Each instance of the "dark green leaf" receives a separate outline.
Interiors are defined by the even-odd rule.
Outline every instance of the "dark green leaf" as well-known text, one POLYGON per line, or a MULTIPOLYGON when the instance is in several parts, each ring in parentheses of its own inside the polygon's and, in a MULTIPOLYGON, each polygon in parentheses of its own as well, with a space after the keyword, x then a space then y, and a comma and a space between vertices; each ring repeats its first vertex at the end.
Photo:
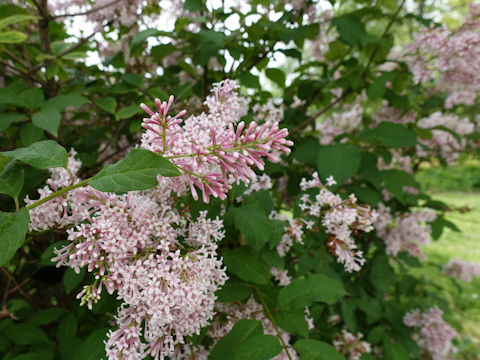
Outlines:
POLYGON ((65 149, 53 140, 48 140, 35 143, 28 147, 24 148, 19 148, 15 150, 1 153, 11 159, 14 159, 39 169, 45 169, 59 167, 66 167, 68 162, 68 157, 65 149))
POLYGON ((44 130, 41 129, 34 125, 33 123, 29 122, 30 123, 23 124, 20 129, 20 139, 23 146, 29 146, 36 142, 40 141, 44 136, 44 130))
POLYGON ((42 91, 38 88, 34 87, 23 92, 20 95, 25 102, 32 109, 37 109, 41 107, 45 100, 44 99, 44 95, 42 91))
POLYGON ((245 237, 248 244, 256 251, 260 250, 270 237, 273 230, 270 220, 261 209, 255 206, 242 206, 236 210, 234 220, 236 226, 245 237))
POLYGON ((168 160, 156 153, 145 149, 133 149, 127 156, 127 157, 113 165, 106 167, 94 176, 90 183, 91 186, 101 191, 110 192, 142 190, 150 189, 158 185, 157 176, 161 175, 166 177, 177 176, 181 175, 177 168, 168 160))
POLYGON ((6 165, 4 169, 0 174, 0 193, 6 194, 13 198, 17 198, 21 191, 23 187, 24 181, 24 172, 22 167, 17 161, 12 161, 6 165))
POLYGON ((254 75, 249 72, 242 72, 238 78, 241 84, 249 88, 260 88, 260 82, 258 76, 254 75))
POLYGON ((226 249, 223 253, 224 262, 227 267, 228 271, 236 275, 240 278, 246 281, 264 285, 268 283, 270 278, 270 274, 268 266, 261 261, 257 254, 247 247, 238 247, 234 249, 226 249))
POLYGON ((404 203, 405 199, 403 188, 406 186, 409 187, 417 188, 419 187, 418 183, 414 180, 413 176, 404 171, 398 170, 386 170, 381 172, 385 184, 385 188, 395 196, 399 200, 404 203))
POLYGON ((85 268, 81 268, 79 273, 77 274, 71 267, 67 268, 63 276, 63 282, 66 294, 67 293, 68 294, 81 283, 84 277, 86 272, 85 268))
POLYGON ((237 350, 235 353, 234 360, 242 360, 246 359, 253 360, 268 360, 273 358, 277 355, 282 351, 282 347, 279 341, 275 336, 269 335, 256 335, 248 338, 239 345, 237 350))
POLYGON ((304 337, 308 337, 309 330, 308 329, 308 325, 305 319, 305 313, 304 309, 298 309, 284 310, 282 309, 274 313, 274 319, 278 326, 289 333, 295 335, 299 335, 304 337))
POLYGON ((200 12, 206 10, 207 10, 203 0, 185 0, 184 7, 185 10, 191 12, 200 12))
POLYGON ((7 104, 26 107, 28 106, 23 99, 14 92, 12 90, 4 88, 0 88, 0 104, 7 104))
POLYGON ((311 305, 313 302, 318 301, 324 302, 329 304, 333 304, 346 294, 342 282, 338 279, 322 274, 314 274, 316 275, 311 275, 307 278, 293 280, 290 284, 280 290, 278 297, 277 304, 278 308, 302 308, 311 305))
POLYGON ((44 331, 37 327, 31 324, 18 324, 10 327, 5 331, 5 335, 13 342, 20 345, 26 345, 47 343, 50 341, 44 331))
POLYGON ((25 235, 28 229, 28 225, 30 220, 28 210, 25 208, 21 208, 20 210, 14 213, 10 213, 0 212, 0 266, 5 265, 13 256, 17 250, 17 249, 21 247, 25 239, 25 235))
POLYGON ((231 276, 227 281, 215 294, 217 297, 217 301, 222 302, 228 302, 246 299, 250 296, 252 292, 252 288, 248 284, 241 280, 235 277, 231 276))
POLYGON ((136 114, 140 111, 138 106, 136 105, 132 105, 123 108, 118 111, 115 116, 117 120, 126 119, 130 118, 136 114))
POLYGON ((333 176, 334 180, 340 185, 356 174, 360 166, 361 160, 361 154, 359 149, 356 145, 342 144, 334 144, 336 145, 327 146, 320 149, 317 156, 317 168, 322 178, 324 179, 330 176, 333 176))
POLYGON ((45 101, 43 108, 48 108, 55 109, 60 112, 65 110, 68 107, 78 107, 83 105, 89 101, 80 95, 72 94, 64 94, 62 95, 58 95, 45 101))
POLYGON ((373 140, 377 141, 383 145, 396 148, 402 147, 415 146, 417 142, 415 132, 407 128, 401 124, 397 124, 389 122, 381 122, 376 128, 363 132, 360 137, 363 139, 370 141, 373 140))
POLYGON ((336 27, 339 34, 342 40, 347 43, 351 45, 362 45, 362 43, 368 34, 366 33, 365 26, 354 14, 348 14, 343 16, 332 19, 332 24, 336 27))
POLYGON ((301 339, 294 344, 294 349, 300 353, 300 360, 346 360, 344 356, 337 351, 333 346, 321 341, 310 339, 301 339))
POLYGON ((123 80, 129 84, 134 85, 132 86, 140 87, 144 85, 144 78, 137 74, 131 73, 127 73, 123 75, 123 80))
POLYGON ((69 313, 63 317, 62 318, 58 326, 57 331, 57 339, 59 343, 63 343, 69 339, 74 338, 77 333, 77 321, 73 313, 69 313))
POLYGON ((4 131, 5 130, 13 123, 20 122, 26 119, 25 115, 20 113, 1 113, 0 116, 0 131, 4 131))
POLYGON ((280 69, 276 68, 269 68, 265 70, 265 72, 266 76, 282 88, 285 87, 285 83, 286 77, 285 73, 280 69))
POLYGON ((96 102, 97 106, 106 111, 110 113, 115 114, 116 112, 117 103, 114 97, 106 97, 104 98, 100 98, 96 100, 96 102))
POLYGON ((88 336, 87 338, 80 346, 77 350, 75 356, 73 360, 96 360, 106 358, 105 347, 104 341, 107 339, 107 333, 108 329, 104 328, 95 331, 88 336))
POLYGON ((390 266, 386 257, 378 257, 374 259, 373 264, 370 275, 370 280, 372 284, 376 287, 379 292, 384 293, 388 293, 391 285, 394 280, 395 275, 393 270, 390 266))
POLYGON ((233 360, 237 349, 244 341, 251 337, 263 334, 263 330, 260 320, 242 319, 235 323, 232 329, 229 333, 219 340, 211 352, 208 358, 210 360, 233 360))
POLYGON ((60 125, 61 118, 61 114, 55 109, 49 108, 44 108, 38 112, 34 113, 32 117, 32 121, 34 125, 45 130, 49 132, 55 136, 58 136, 58 129, 60 125))
POLYGON ((65 309, 57 307, 53 307, 46 309, 34 314, 28 321, 32 324, 38 326, 49 324, 57 319, 62 315, 67 312, 65 309))

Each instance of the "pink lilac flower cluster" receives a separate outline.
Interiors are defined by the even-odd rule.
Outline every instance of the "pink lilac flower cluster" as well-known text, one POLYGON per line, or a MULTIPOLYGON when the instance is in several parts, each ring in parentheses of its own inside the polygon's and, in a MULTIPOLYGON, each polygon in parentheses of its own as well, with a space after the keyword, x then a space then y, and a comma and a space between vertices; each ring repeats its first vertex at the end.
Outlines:
MULTIPOLYGON (((185 337, 197 333, 210 322, 214 315, 215 291, 227 280, 225 270, 217 256, 217 243, 224 238, 223 223, 217 218, 212 220, 202 211, 196 220, 176 206, 174 193, 184 195, 189 184, 195 197, 194 183, 200 187, 206 202, 210 195, 223 197, 230 186, 228 179, 247 181, 256 176, 252 169, 255 166, 263 168, 262 156, 275 160, 269 150, 288 152, 289 141, 285 140, 286 131, 280 130, 276 124, 258 127, 254 124, 246 126, 241 122, 234 131, 233 123, 237 121, 246 103, 232 91, 237 87, 234 82, 226 81, 217 86, 205 103, 212 112, 195 117, 190 117, 183 127, 179 125, 185 110, 173 117, 166 115, 174 99, 166 103, 157 102, 158 114, 147 109, 151 116, 143 125, 147 130, 142 139, 145 147, 171 157, 176 166, 184 173, 184 177, 172 178, 158 177, 159 185, 152 190, 132 192, 121 195, 100 192, 89 186, 80 187, 30 210, 30 231, 39 231, 54 227, 66 228, 69 244, 55 251, 57 266, 69 266, 77 272, 84 267, 96 277, 93 283, 84 287, 77 297, 90 308, 100 298, 103 288, 110 294, 116 293, 117 298, 122 301, 115 318, 117 330, 110 331, 106 348, 109 359, 140 359, 150 355, 156 359, 173 355, 177 346, 185 343, 185 337), (221 186, 212 185, 211 179, 217 179, 221 186)), ((81 181, 76 174, 81 165, 71 152, 67 169, 50 169, 52 176, 47 182, 48 186, 39 190, 40 197, 44 198, 59 189, 81 181)), ((33 204, 34 200, 26 198, 26 205, 33 204)))
POLYGON ((368 342, 360 340, 363 338, 363 334, 359 333, 354 334, 347 331, 344 328, 341 332, 334 335, 333 344, 336 349, 350 360, 360 360, 362 354, 371 353, 371 346, 368 342))
MULTIPOLYGON (((303 244, 303 225, 302 221, 297 219, 293 219, 289 217, 285 214, 280 214, 273 210, 269 217, 270 219, 275 220, 284 221, 288 222, 288 225, 284 227, 284 233, 280 242, 276 248, 277 252, 281 257, 285 257, 287 253, 288 253, 294 242, 301 244, 303 244)), ((313 224, 313 223, 308 227, 309 229, 313 224)))
MULTIPOLYGON (((216 291, 226 280, 226 272, 216 254, 217 244, 224 237, 223 224, 219 219, 208 219, 203 212, 195 221, 187 214, 181 214, 174 208, 172 200, 162 188, 146 192, 132 192, 121 195, 100 192, 90 187, 82 187, 68 193, 67 198, 60 201, 53 200, 31 210, 31 230, 40 230, 54 226, 67 227, 69 244, 55 251, 56 257, 51 260, 60 265, 70 266, 77 272, 84 266, 96 276, 93 284, 86 285, 77 297, 90 308, 100 298, 103 288, 110 294, 115 293, 122 303, 115 318, 117 330, 110 332, 106 348, 109 359, 141 359, 149 354, 157 359, 173 353, 175 345, 184 343, 184 337, 197 333, 212 320, 216 291), (54 218, 46 217, 45 211, 72 213, 54 218)), ((52 187, 68 184, 68 178, 63 171, 55 169, 49 183, 52 187)), ((79 163, 71 160, 70 165, 79 163)), ((39 190, 42 197, 46 194, 39 190)))
POLYGON ((407 313, 405 315, 403 319, 404 324, 417 330, 412 337, 416 341, 420 348, 425 354, 430 356, 432 360, 444 360, 457 351, 451 341, 457 336, 456 331, 442 318, 443 312, 436 306, 435 306, 422 313, 419 309, 414 309, 407 313))
POLYGON ((429 244, 431 240, 431 228, 429 224, 437 218, 434 210, 428 208, 424 208, 420 210, 409 213, 391 216, 390 208, 380 203, 377 210, 378 216, 375 222, 375 227, 377 231, 377 235, 384 240, 386 247, 386 252, 388 255, 397 256, 400 251, 407 251, 411 256, 415 256, 424 259, 425 257, 419 246, 429 244))
POLYGON ((49 10, 56 15, 70 14, 75 13, 85 13, 86 20, 95 24, 96 24, 96 30, 102 29, 106 22, 111 22, 114 24, 120 24, 126 26, 130 26, 136 23, 138 15, 146 4, 143 0, 116 1, 108 0, 98 0, 93 3, 85 0, 75 0, 71 1, 59 0, 49 1, 49 10))
POLYGON ((283 119, 284 113, 283 109, 283 105, 280 101, 280 104, 276 104, 274 99, 270 98, 266 103, 262 105, 258 104, 254 105, 252 109, 254 113, 254 117, 255 121, 260 122, 264 121, 274 123, 279 122, 283 119))
POLYGON ((473 263, 459 260, 455 259, 451 259, 444 267, 443 269, 446 274, 450 276, 459 278, 464 280, 471 283, 473 276, 480 277, 480 263, 473 263))
POLYGON ((286 286, 290 284, 291 282, 291 278, 288 274, 288 270, 284 270, 274 267, 270 267, 270 272, 274 278, 277 283, 281 286, 286 286))
POLYGON ((445 160, 448 164, 452 164, 458 157, 459 153, 465 149, 467 142, 464 136, 473 133, 475 129, 475 125, 466 118, 461 119, 457 116, 452 114, 445 114, 437 111, 428 117, 420 119, 417 124, 419 128, 432 129, 433 138, 420 140, 422 144, 428 146, 429 150, 423 149, 425 148, 417 144, 417 154, 420 156, 430 156, 432 152, 437 154, 445 160), (452 131, 457 134, 462 136, 461 141, 450 132, 448 130, 452 131), (437 127, 442 127, 439 129, 434 129, 437 127))
POLYGON ((332 177, 327 178, 325 186, 320 180, 316 171, 312 176, 312 180, 302 179, 300 186, 304 191, 310 188, 320 188, 319 192, 312 201, 308 194, 304 194, 301 198, 299 206, 307 218, 303 221, 312 226, 310 222, 314 219, 321 219, 320 225, 325 228, 330 237, 327 243, 330 252, 336 257, 338 262, 343 264, 347 272, 358 271, 364 263, 363 252, 359 250, 352 235, 362 232, 370 232, 377 217, 377 213, 371 209, 368 205, 359 205, 353 193, 345 200, 328 190, 327 187, 336 184, 332 177))
POLYGON ((257 192, 263 190, 267 190, 271 189, 273 185, 272 180, 267 174, 261 174, 252 179, 248 187, 243 193, 241 196, 236 196, 236 201, 241 202, 243 201, 243 195, 249 195, 255 192, 257 192))
POLYGON ((332 143, 336 137, 342 134, 352 132, 362 125, 363 108, 360 104, 356 103, 355 104, 347 106, 339 111, 334 112, 321 122, 317 121, 315 126, 317 131, 320 133, 319 140, 322 145, 328 145, 332 143))
POLYGON ((247 125, 243 121, 234 126, 247 111, 246 100, 238 95, 235 90, 238 86, 234 81, 226 80, 215 85, 212 95, 204 102, 209 111, 196 116, 191 116, 182 124, 181 117, 185 115, 185 110, 172 117, 166 114, 173 104, 173 96, 167 104, 156 100, 158 112, 154 112, 142 103, 142 107, 151 117, 144 119, 143 126, 146 130, 142 137, 142 147, 154 151, 171 160, 184 175, 174 180, 177 192, 183 192, 189 185, 193 198, 198 199, 197 188, 201 190, 203 201, 208 202, 210 196, 224 199, 233 181, 247 184, 257 176, 251 167, 263 170, 264 166, 263 156, 274 162, 279 160, 278 155, 282 153, 288 154, 293 143, 285 138, 289 132, 285 129, 279 129, 278 124, 268 122, 258 126, 254 121, 247 125))
POLYGON ((405 59, 414 77, 414 81, 418 83, 438 78, 437 85, 438 90, 448 93, 445 105, 447 109, 459 104, 473 105, 478 96, 480 89, 480 20, 479 5, 472 4, 464 24, 457 29, 451 30, 446 27, 435 27, 433 24, 420 30, 411 44, 407 45, 407 52, 405 59))

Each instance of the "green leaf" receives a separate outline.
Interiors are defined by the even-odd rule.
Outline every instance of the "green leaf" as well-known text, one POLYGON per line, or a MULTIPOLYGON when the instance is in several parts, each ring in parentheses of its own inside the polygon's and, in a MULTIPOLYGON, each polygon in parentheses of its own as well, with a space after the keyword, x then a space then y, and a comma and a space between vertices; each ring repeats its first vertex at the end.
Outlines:
POLYGON ((364 40, 368 35, 365 29, 365 25, 353 14, 348 14, 343 16, 332 19, 332 24, 336 27, 339 34, 342 40, 346 43, 353 45, 361 45, 364 40))
POLYGON ((0 104, 7 104, 19 106, 23 107, 23 106, 27 107, 28 106, 22 98, 17 94, 11 90, 6 88, 0 88, 0 104))
POLYGON ((66 294, 67 293, 68 294, 79 285, 82 281, 84 277, 86 272, 85 268, 81 268, 79 273, 77 274, 71 267, 67 268, 63 276, 63 282, 66 294))
POLYGON ((0 43, 2 43, 11 44, 24 42, 28 37, 28 35, 21 32, 15 31, 8 31, 0 33, 0 43))
POLYGON ((21 97, 25 102, 31 109, 37 109, 41 107, 44 102, 45 101, 43 92, 38 88, 35 87, 24 91, 20 94, 21 97))
POLYGON ((179 171, 171 162, 160 155, 151 151, 144 149, 132 149, 126 158, 110 166, 104 168, 92 178, 90 185, 100 191, 109 192, 144 190, 150 189, 158 185, 157 176, 160 175, 167 177, 178 176, 182 174, 179 171))
POLYGON ((260 82, 258 76, 251 74, 253 73, 248 72, 244 72, 240 74, 238 78, 241 84, 249 88, 260 88, 260 82))
POLYGON ((53 98, 47 99, 42 107, 48 109, 55 109, 60 112, 64 111, 68 107, 78 107, 83 105, 89 101, 80 95, 72 94, 65 94, 63 95, 59 95, 53 98))
POLYGON ((96 102, 97 106, 106 111, 110 113, 115 114, 116 112, 117 103, 114 97, 105 97, 105 98, 101 98, 96 100, 96 102))
POLYGON ((277 355, 282 351, 282 347, 279 341, 275 336, 269 335, 256 335, 248 338, 240 344, 236 352, 235 353, 234 360, 242 360, 246 359, 253 360, 268 360, 273 358, 277 355))
POLYGON ((389 264, 387 257, 378 257, 373 260, 373 262, 369 278, 371 283, 375 286, 378 291, 382 293, 389 293, 391 284, 394 280, 395 275, 393 270, 389 264))
POLYGON ((368 98, 371 100, 375 100, 379 99, 385 94, 386 90, 386 83, 394 78, 395 74, 395 73, 390 72, 388 73, 384 73, 375 79, 368 89, 367 92, 368 98))
POLYGON ((4 172, 3 171, 6 166, 10 161, 10 159, 2 154, 0 152, 0 172, 4 172))
POLYGON ((65 149, 53 140, 42 141, 37 142, 26 148, 19 148, 15 150, 1 153, 10 158, 32 166, 39 169, 45 169, 59 167, 66 167, 68 163, 68 157, 65 149))
POLYGON ((5 335, 13 342, 20 345, 27 345, 36 344, 49 343, 49 339, 43 330, 31 324, 19 324, 8 327, 7 331, 5 331, 5 335))
POLYGON ((20 139, 23 146, 29 146, 36 142, 40 141, 44 136, 44 130, 41 129, 34 125, 33 123, 29 122, 30 123, 23 124, 20 129, 20 139))
POLYGON ((408 360, 411 358, 410 357, 407 352, 400 344, 394 343, 387 337, 385 337, 384 343, 383 343, 385 351, 385 359, 388 360, 408 360))
POLYGON ((33 316, 28 319, 28 322, 34 325, 39 326, 49 324, 57 319, 62 315, 67 312, 64 308, 56 307, 53 307, 46 309, 34 314, 33 316))
POLYGON ((140 87, 144 85, 144 78, 141 76, 137 74, 131 73, 127 73, 122 76, 123 80, 129 84, 138 87, 140 87))
POLYGON ((263 330, 260 320, 242 319, 235 323, 232 329, 229 333, 219 340, 211 352, 208 358, 210 360, 233 360, 237 349, 244 341, 251 337, 263 334, 263 330))
POLYGON ((277 307, 285 309, 294 308, 303 308, 306 306, 310 306, 313 302, 318 301, 324 302, 328 304, 333 304, 346 294, 342 283, 339 279, 328 276, 324 274, 315 274, 308 277, 309 278, 295 279, 288 285, 280 290, 277 301, 277 307))
POLYGON ((228 302, 246 299, 250 296, 252 292, 252 288, 248 284, 241 280, 233 276, 231 276, 227 281, 215 294, 217 297, 217 301, 222 302, 228 302))
POLYGON ((265 72, 266 76, 282 88, 286 87, 285 86, 286 75, 285 74, 281 69, 275 68, 269 68, 265 70, 265 72))
POLYGON ((5 265, 14 255, 18 248, 20 248, 24 242, 26 234, 28 230, 28 225, 30 220, 28 210, 25 208, 21 208, 20 210, 14 213, 10 213, 0 212, 0 266, 5 265))
POLYGON ((247 247, 242 247, 238 247, 234 249, 226 249, 223 253, 224 262, 227 267, 228 271, 236 275, 240 278, 246 281, 264 285, 268 284, 270 277, 269 267, 261 261, 257 254, 247 247))
POLYGON ((140 32, 131 39, 130 44, 130 48, 132 49, 137 46, 144 42, 148 37, 161 35, 160 34, 162 33, 158 30, 156 29, 147 29, 140 32))
POLYGON ((278 326, 289 333, 295 335, 299 335, 304 337, 308 337, 309 330, 308 329, 308 325, 305 319, 305 313, 304 309, 300 309, 285 310, 281 309, 274 313, 273 317, 278 326))
POLYGON ((294 344, 294 348, 300 355, 300 360, 346 360, 344 356, 337 351, 333 346, 321 341, 310 339, 301 339, 294 344))
POLYGON ((381 122, 376 128, 363 132, 360 136, 361 139, 364 139, 369 141, 374 140, 379 142, 384 146, 397 148, 402 147, 415 146, 417 142, 416 137, 416 133, 408 128, 401 124, 397 124, 389 122, 381 122))
POLYGON ((62 318, 58 326, 56 336, 59 343, 63 343, 69 339, 74 338, 77 333, 77 327, 78 329, 77 321, 73 313, 69 313, 62 318))
POLYGON ((203 0, 185 0, 184 6, 184 10, 191 12, 200 12, 204 10, 207 10, 203 0))
POLYGON ((54 350, 50 349, 43 348, 39 348, 39 349, 33 352, 22 354, 21 354, 8 359, 11 360, 53 360, 55 355, 55 354, 54 350))
POLYGON ((323 180, 329 176, 333 176, 334 180, 340 185, 356 174, 360 166, 361 160, 361 154, 359 149, 356 145, 342 144, 334 144, 336 145, 327 146, 320 149, 317 156, 317 168, 323 180))
POLYGON ((55 109, 49 108, 45 108, 40 111, 33 114, 32 119, 33 124, 38 127, 43 129, 49 132, 56 137, 58 134, 58 129, 60 125, 61 118, 61 114, 55 109))
POLYGON ((117 120, 126 119, 130 118, 136 114, 139 113, 139 109, 137 105, 130 105, 132 106, 125 107, 121 109, 117 112, 115 116, 117 120))
POLYGON ((24 173, 23 169, 19 163, 15 161, 13 161, 7 164, 4 169, 0 175, 0 193, 8 195, 13 198, 17 198, 21 191, 23 187, 24 181, 24 173))
POLYGON ((74 360, 96 360, 106 358, 105 347, 104 341, 107 339, 107 328, 102 328, 91 333, 87 338, 80 346, 77 350, 73 359, 74 360))
POLYGON ((417 188, 419 187, 418 183, 415 180, 412 175, 404 171, 398 170, 386 170, 381 172, 381 174, 385 184, 385 188, 395 196, 399 200, 404 203, 405 202, 405 198, 403 189, 405 186, 417 188))
POLYGON ((236 226, 245 237, 246 242, 256 251, 259 251, 268 240, 273 230, 270 220, 266 214, 259 207, 253 206, 242 206, 235 210, 234 222, 236 226))
POLYGON ((0 20, 0 29, 1 29, 9 25, 10 25, 31 20, 36 19, 36 17, 28 15, 21 14, 17 14, 15 15, 9 16, 0 20))
POLYGON ((4 131, 5 130, 13 123, 20 122, 26 119, 25 115, 20 113, 0 113, 0 131, 4 131))

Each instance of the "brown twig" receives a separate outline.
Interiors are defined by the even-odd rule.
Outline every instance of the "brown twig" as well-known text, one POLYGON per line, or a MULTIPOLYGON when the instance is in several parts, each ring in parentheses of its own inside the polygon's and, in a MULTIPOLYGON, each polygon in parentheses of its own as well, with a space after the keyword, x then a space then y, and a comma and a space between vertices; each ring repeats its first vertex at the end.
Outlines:
POLYGON ((53 15, 53 19, 55 19, 67 17, 81 16, 90 14, 108 7, 117 3, 122 0, 113 0, 101 6, 94 8, 81 12, 70 14, 62 14, 54 16, 53 15))
POLYGON ((334 107, 342 102, 352 91, 349 87, 343 94, 328 105, 320 110, 312 116, 301 123, 295 127, 291 134, 295 134, 306 127, 316 119, 323 114, 334 107))

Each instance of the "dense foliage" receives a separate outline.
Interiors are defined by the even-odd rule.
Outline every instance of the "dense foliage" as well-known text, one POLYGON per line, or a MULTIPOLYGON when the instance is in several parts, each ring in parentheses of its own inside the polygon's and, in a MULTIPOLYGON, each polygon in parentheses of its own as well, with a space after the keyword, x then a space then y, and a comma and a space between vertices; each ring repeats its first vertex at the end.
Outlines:
MULTIPOLYGON (((422 248, 441 235, 444 228, 458 229, 443 217, 449 206, 434 200, 422 190, 413 175, 425 164, 453 165, 461 153, 476 153, 479 138, 480 50, 480 7, 472 5, 462 24, 452 30, 408 8, 404 1, 302 1, 141 1, 34 0, 23 2, 0 2, 0 199, 0 252, 2 303, 0 314, 0 353, 3 359, 364 359, 422 359, 475 358, 477 345, 461 334, 461 325, 451 316, 456 306, 440 294, 432 282, 411 272, 427 263, 422 248)), ((480 266, 453 259, 443 268, 453 281, 469 281, 480 273, 480 266)))

